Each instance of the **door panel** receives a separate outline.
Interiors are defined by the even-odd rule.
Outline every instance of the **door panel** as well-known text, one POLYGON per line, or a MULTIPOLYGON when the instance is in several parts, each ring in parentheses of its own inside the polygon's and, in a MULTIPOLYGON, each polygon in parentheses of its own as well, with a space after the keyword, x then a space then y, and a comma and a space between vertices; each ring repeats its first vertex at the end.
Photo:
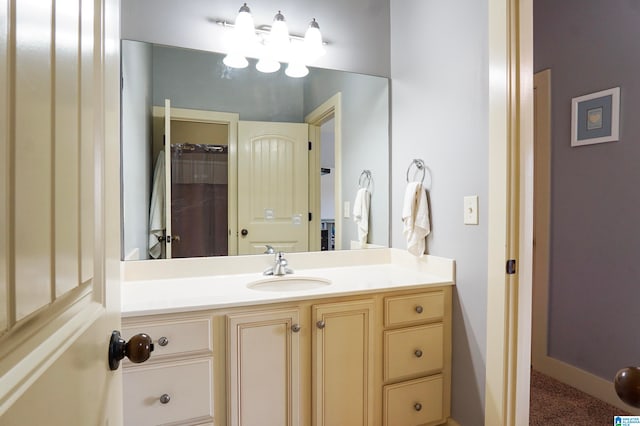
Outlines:
POLYGON ((229 345, 228 349, 230 414, 229 424, 236 426, 260 425, 265 426, 292 426, 301 424, 300 411, 301 390, 300 385, 300 329, 293 331, 294 325, 299 326, 299 309, 292 308, 284 310, 274 310, 244 314, 232 314, 227 317, 229 345))
POLYGON ((116 425, 121 423, 121 374, 109 370, 107 354, 110 332, 120 326, 120 235, 119 52, 119 0, 58 0, 49 3, 36 0, 0 1, 0 118, 0 155, 0 177, 0 233, 6 237, 0 244, 0 298, 5 308, 0 309, 0 401, 0 425, 116 425))
POLYGON ((238 202, 239 254, 263 253, 265 245, 271 245, 277 250, 295 252, 308 251, 309 208, 308 185, 308 125, 295 123, 274 123, 239 121, 238 126, 238 202))

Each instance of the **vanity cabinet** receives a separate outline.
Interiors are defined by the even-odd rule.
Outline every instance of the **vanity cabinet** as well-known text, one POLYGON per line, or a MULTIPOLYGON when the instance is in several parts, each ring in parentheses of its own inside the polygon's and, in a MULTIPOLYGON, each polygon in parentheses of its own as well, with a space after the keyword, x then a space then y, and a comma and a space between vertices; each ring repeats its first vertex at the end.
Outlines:
POLYGON ((153 338, 154 349, 149 360, 143 364, 134 364, 127 360, 123 360, 123 391, 124 425, 138 426, 155 425, 213 425, 213 355, 211 321, 210 317, 168 316, 124 319, 122 336, 126 340, 137 333, 146 333, 153 338))
POLYGON ((451 288, 442 288, 437 290, 419 293, 384 297, 383 364, 383 426, 404 426, 435 425, 445 423, 450 414, 451 324, 451 288))
POLYGON ((156 348, 145 364, 133 364, 124 360, 124 401, 125 425, 169 425, 264 426, 419 426, 445 423, 450 415, 451 351, 451 286, 440 286, 303 300, 216 309, 197 313, 125 318, 123 322, 123 338, 145 331, 152 336, 156 348))

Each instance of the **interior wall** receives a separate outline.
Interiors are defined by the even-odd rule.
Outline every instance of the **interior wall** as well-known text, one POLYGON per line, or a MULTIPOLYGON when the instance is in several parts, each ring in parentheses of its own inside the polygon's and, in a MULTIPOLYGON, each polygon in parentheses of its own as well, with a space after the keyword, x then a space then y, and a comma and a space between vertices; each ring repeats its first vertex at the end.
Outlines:
MULTIPOLYGON (((388 77, 390 72, 389 61, 389 0, 263 0, 259 2, 248 2, 256 25, 270 25, 277 11, 281 10, 285 17, 291 34, 303 35, 311 19, 315 18, 319 24, 324 37, 330 43, 326 46, 327 54, 314 65, 324 68, 357 72, 388 77)), ((216 20, 234 21, 243 2, 235 0, 192 0, 186 1, 164 0, 137 0, 133 1, 123 1, 121 6, 122 38, 210 51, 221 52, 226 50, 226 36, 229 30, 215 24, 216 20)))
MULTIPOLYGON (((366 168, 372 173, 370 215, 368 243, 389 246, 389 121, 390 117, 389 104, 389 83, 387 79, 365 75, 349 73, 336 73, 316 68, 305 80, 304 93, 304 107, 305 115, 311 112, 336 93, 342 93, 342 137, 341 141, 342 183, 342 202, 348 201, 352 210, 361 172, 366 168)), ((344 218, 342 224, 342 248, 349 248, 352 241, 358 241, 356 225, 350 212, 349 218, 344 218)))
POLYGON ((288 78, 283 72, 269 74, 261 73, 252 66, 242 69, 227 68, 221 61, 222 56, 210 53, 212 52, 153 45, 153 85, 154 105, 163 106, 165 99, 170 99, 172 107, 196 109, 223 112, 240 112, 240 120, 294 122, 303 122, 303 79, 288 78))
POLYGON ((401 209, 406 183, 406 171, 413 158, 423 159, 429 171, 425 183, 429 189, 432 230, 426 241, 429 254, 453 258, 456 262, 456 279, 453 312, 452 416, 459 424, 470 426, 484 424, 484 400, 486 357, 488 226, 487 216, 488 178, 488 2, 469 0, 438 2, 418 0, 391 3, 392 146, 391 150, 392 202, 392 247, 406 248, 402 232, 401 209), (463 196, 479 195, 479 225, 463 225, 463 196))
POLYGON ((122 59, 122 76, 123 80, 122 93, 121 135, 122 141, 122 182, 137 182, 123 192, 122 208, 123 212, 123 255, 132 259, 148 259, 148 231, 152 168, 151 160, 152 130, 151 118, 152 86, 152 78, 151 74, 152 58, 151 46, 145 43, 123 41, 121 51, 122 59))
POLYGON ((640 341, 637 336, 640 265, 637 258, 640 252, 637 219, 640 203, 638 195, 640 144, 640 122, 635 118, 640 108, 640 81, 637 74, 640 69, 640 3, 627 0, 614 0, 603 2, 596 0, 535 0, 534 5, 534 54, 536 71, 552 68, 552 103, 551 136, 552 146, 551 183, 551 244, 550 251, 548 351, 550 356, 610 381, 620 367, 640 364, 640 341), (570 144, 571 132, 571 98, 619 86, 621 91, 619 141, 573 148, 570 144))

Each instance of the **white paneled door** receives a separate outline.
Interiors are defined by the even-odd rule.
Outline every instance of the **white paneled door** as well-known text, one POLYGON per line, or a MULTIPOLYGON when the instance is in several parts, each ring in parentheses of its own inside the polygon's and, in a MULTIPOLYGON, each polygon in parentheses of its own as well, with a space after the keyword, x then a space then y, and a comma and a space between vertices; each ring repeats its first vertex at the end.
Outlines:
POLYGON ((288 252, 308 251, 309 207, 308 182, 308 125, 296 123, 279 123, 240 121, 238 125, 238 254, 248 254, 263 253, 266 245, 271 245, 277 250, 288 252))
POLYGON ((0 351, 0 424, 4 426, 43 425, 116 425, 121 423, 121 376, 109 368, 107 355, 110 335, 120 324, 119 273, 120 262, 119 131, 119 0, 0 0, 0 235, 0 351))

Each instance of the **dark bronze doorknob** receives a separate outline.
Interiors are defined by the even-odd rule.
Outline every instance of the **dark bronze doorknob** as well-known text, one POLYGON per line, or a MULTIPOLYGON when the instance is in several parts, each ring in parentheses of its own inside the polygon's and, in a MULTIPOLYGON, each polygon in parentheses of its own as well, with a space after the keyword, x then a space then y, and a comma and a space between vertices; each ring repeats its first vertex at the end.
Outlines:
POLYGON ((141 333, 131 337, 128 343, 123 339, 119 331, 115 330, 112 333, 109 346, 108 356, 110 370, 116 370, 119 366, 120 362, 125 356, 135 363, 140 363, 145 361, 150 358, 150 354, 154 349, 151 337, 145 333, 141 333))
POLYGON ((244 236, 248 235, 248 230, 246 229, 242 229, 241 231, 241 235, 244 236))
POLYGON ((640 409, 640 367, 627 367, 618 371, 614 379, 614 386, 617 394, 621 400, 627 404, 640 409))

